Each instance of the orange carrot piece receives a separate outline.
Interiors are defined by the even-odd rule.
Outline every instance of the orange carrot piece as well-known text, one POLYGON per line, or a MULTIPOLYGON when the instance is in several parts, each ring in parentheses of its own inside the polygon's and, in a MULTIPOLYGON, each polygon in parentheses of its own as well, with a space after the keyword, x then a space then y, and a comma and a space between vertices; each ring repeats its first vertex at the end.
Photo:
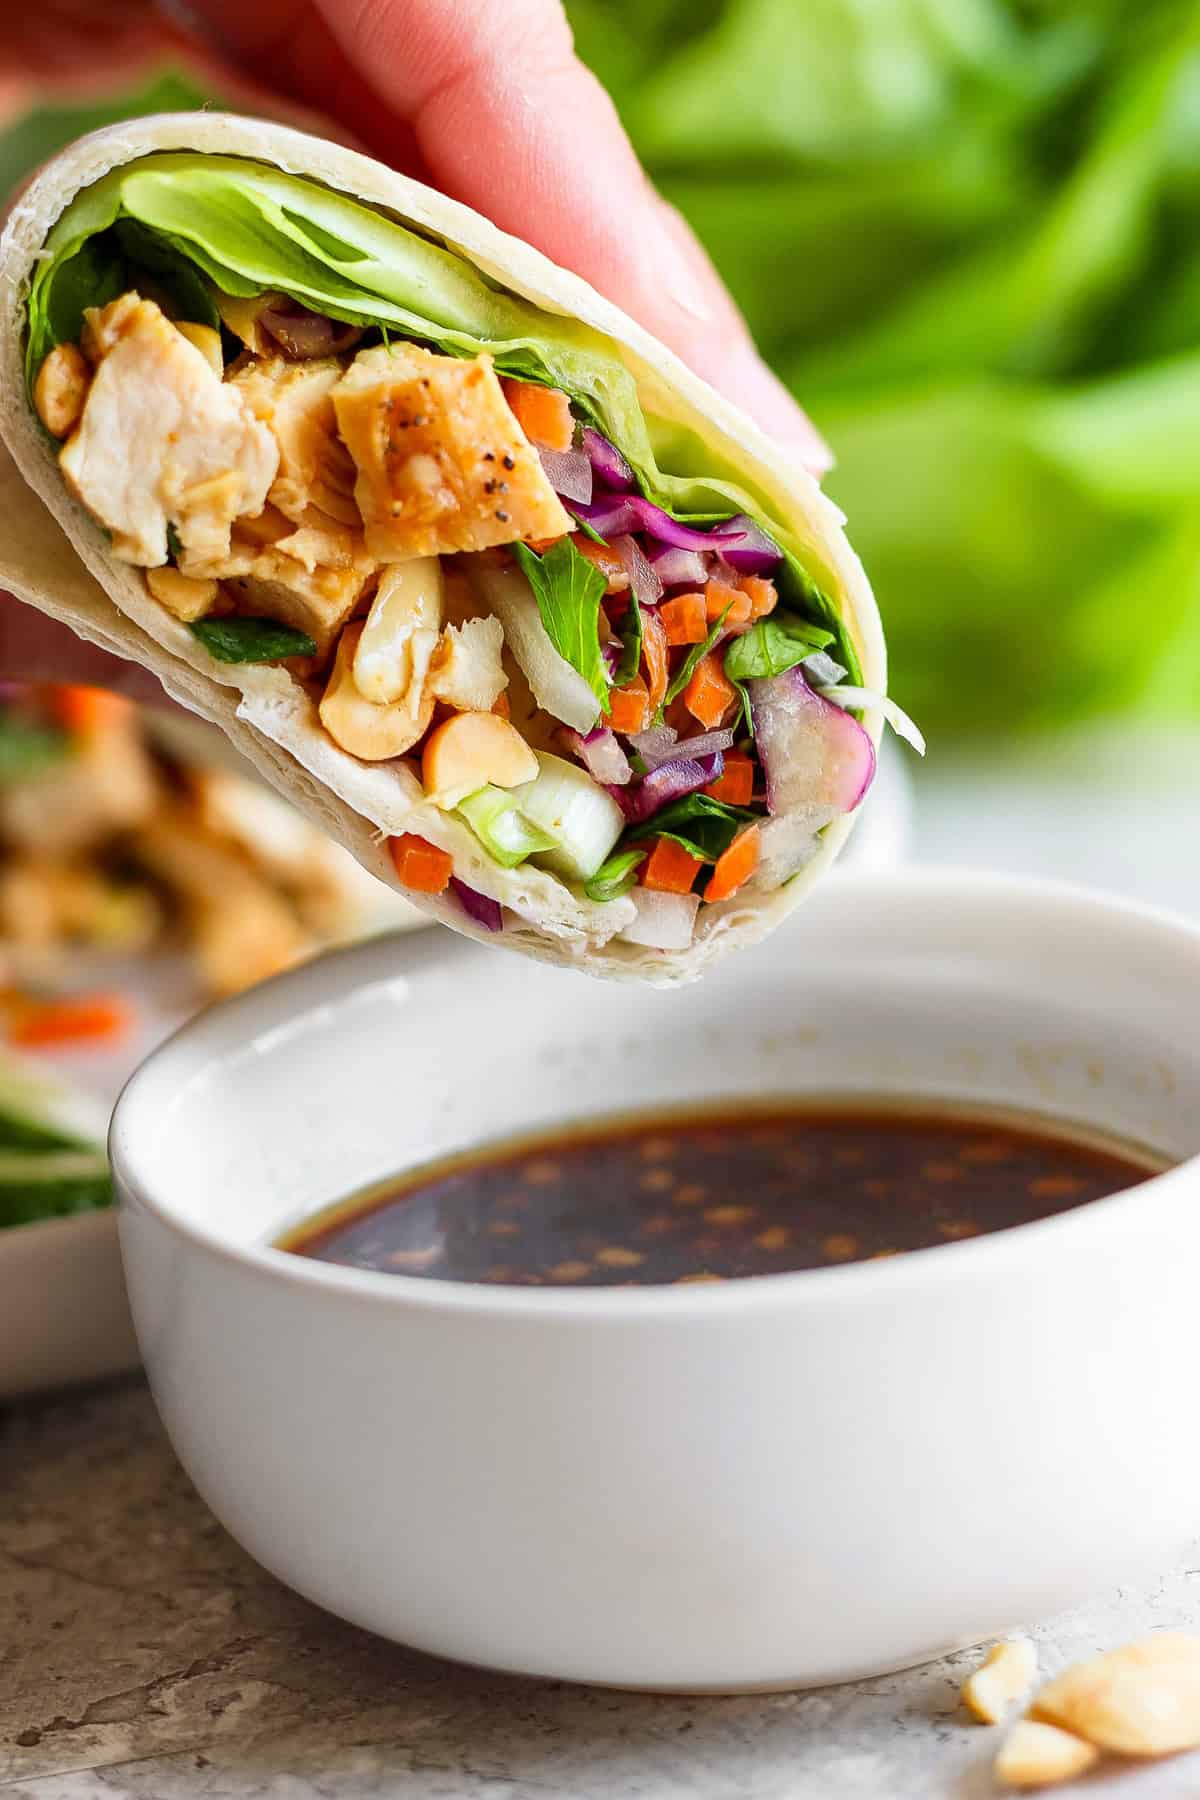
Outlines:
POLYGON ((710 626, 724 615, 726 628, 732 628, 748 623, 751 617, 751 600, 744 593, 713 578, 706 584, 704 596, 707 622, 710 626))
POLYGON ((112 1043, 126 1036, 133 1023, 133 1011, 125 999, 116 993, 97 993, 44 1001, 28 1000, 18 1008, 8 1027, 8 1039, 16 1046, 33 1049, 82 1044, 112 1043))
POLYGON ((510 379, 501 383, 509 406, 526 436, 532 443, 554 451, 569 451, 573 443, 574 423, 567 395, 560 390, 510 379))
POLYGON ((611 594, 627 590, 630 586, 630 577, 619 556, 606 544, 601 544, 583 534, 573 534, 572 541, 575 548, 606 577, 606 593, 611 594))
POLYGON ((87 735, 104 728, 109 723, 126 715, 130 709, 130 702, 121 696, 100 688, 73 685, 50 688, 52 709, 62 726, 71 733, 87 735))
MULTIPOLYGON (((734 750, 725 752, 723 776, 708 785, 702 790, 710 797, 732 805, 745 806, 750 804, 753 793, 754 771, 752 760, 746 753, 734 750)), ((686 751, 686 739, 680 748, 686 751)))
POLYGON ((703 897, 706 902, 724 900, 735 894, 750 877, 758 865, 760 853, 759 830, 758 825, 751 825, 737 837, 716 863, 714 871, 704 891, 703 897))
POLYGON ((665 628, 668 645, 675 646, 701 643, 707 635, 705 600, 703 595, 697 592, 683 594, 662 602, 658 612, 665 628))
POLYGON ((614 688, 610 694, 610 712, 609 723, 613 730, 623 733, 636 733, 646 729, 649 717, 649 697, 646 685, 639 674, 622 688, 614 688))
POLYGON ((736 699, 736 690, 725 674, 720 661, 715 653, 710 652, 700 660, 684 692, 684 698, 689 711, 707 730, 719 726, 732 702, 736 699))
POLYGON ((738 585, 743 595, 749 599, 751 607, 751 617, 755 621, 768 615, 773 611, 777 603, 777 592, 774 585, 770 580, 758 576, 743 575, 739 577, 738 585))
POLYGON ((389 840, 389 850, 400 881, 418 893, 441 893, 448 887, 453 868, 453 861, 450 855, 418 835, 407 833, 389 840))
POLYGON ((506 719, 511 718, 511 706, 507 692, 501 692, 498 696, 491 709, 494 714, 506 719))
POLYGON ((639 870, 638 877, 640 884, 653 891, 682 894, 689 893, 702 866, 701 861, 671 839, 661 838, 656 840, 648 857, 639 870))
POLYGON ((645 662, 650 709, 652 713, 657 712, 665 697, 670 677, 668 655, 669 644, 665 627, 656 609, 649 607, 642 610, 643 658, 645 662))

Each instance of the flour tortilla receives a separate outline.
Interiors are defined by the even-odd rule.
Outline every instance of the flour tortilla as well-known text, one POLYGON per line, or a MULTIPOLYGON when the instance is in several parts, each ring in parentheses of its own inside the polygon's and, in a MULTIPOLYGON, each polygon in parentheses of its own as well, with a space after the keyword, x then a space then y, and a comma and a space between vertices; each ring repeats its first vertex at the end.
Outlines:
MULTIPOLYGON (((471 210, 359 153, 277 124, 216 113, 147 117, 94 132, 51 161, 18 200, 0 240, 0 432, 10 452, 0 466, 0 584, 95 643, 152 671, 175 700, 218 725, 259 772, 380 879, 398 888, 385 843, 388 835, 414 831, 452 852, 460 879, 508 907, 503 934, 488 934, 467 918, 455 896, 411 896, 424 912, 473 937, 596 974, 668 984, 697 977, 717 954, 761 939, 791 911, 834 859, 852 828, 854 814, 834 821, 800 874, 774 894, 748 891, 699 912, 695 942, 683 952, 665 952, 624 942, 613 934, 634 917, 629 899, 592 904, 530 864, 506 872, 493 864, 465 825, 427 804, 415 776, 401 764, 364 764, 339 749, 326 734, 304 689, 281 667, 216 664, 190 632, 147 594, 140 571, 115 560, 99 527, 69 494, 27 397, 23 359, 26 298, 42 245, 53 224, 75 195, 110 171, 156 151, 187 151, 247 157, 322 183, 445 242, 495 281, 547 311, 576 317, 609 337, 634 375, 647 410, 686 426, 768 496, 846 621, 860 658, 865 686, 886 692, 886 661, 881 625, 868 582, 842 531, 843 517, 805 472, 767 439, 747 417, 587 284, 471 210)), ((876 710, 863 723, 877 744, 883 719, 876 710)))

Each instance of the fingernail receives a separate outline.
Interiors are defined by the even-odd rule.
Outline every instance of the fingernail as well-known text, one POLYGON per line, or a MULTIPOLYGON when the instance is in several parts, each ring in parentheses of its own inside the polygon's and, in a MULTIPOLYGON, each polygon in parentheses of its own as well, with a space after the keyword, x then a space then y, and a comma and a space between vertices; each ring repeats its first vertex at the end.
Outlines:
POLYGON ((834 459, 828 445, 781 381, 769 368, 750 344, 739 344, 729 351, 718 385, 753 417, 763 430, 793 451, 810 473, 820 479, 833 467, 834 459))

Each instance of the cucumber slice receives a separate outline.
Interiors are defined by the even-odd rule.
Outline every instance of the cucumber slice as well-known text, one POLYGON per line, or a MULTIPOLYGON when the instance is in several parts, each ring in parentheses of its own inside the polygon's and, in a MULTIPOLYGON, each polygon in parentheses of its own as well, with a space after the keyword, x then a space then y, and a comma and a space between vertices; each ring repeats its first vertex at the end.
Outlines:
POLYGON ((42 1152, 0 1150, 0 1228, 107 1207, 112 1201, 111 1175, 105 1157, 99 1151, 69 1150, 42 1152))
POLYGON ((71 1087, 41 1069, 15 1057, 0 1053, 0 1149, 93 1149, 105 1142, 108 1120, 108 1110, 92 1096, 71 1087))

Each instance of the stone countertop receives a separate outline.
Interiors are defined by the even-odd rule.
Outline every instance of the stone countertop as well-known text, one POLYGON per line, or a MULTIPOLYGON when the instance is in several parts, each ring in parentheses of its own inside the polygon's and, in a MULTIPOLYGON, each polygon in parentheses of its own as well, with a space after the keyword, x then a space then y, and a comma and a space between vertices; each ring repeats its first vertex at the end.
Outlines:
MULTIPOLYGON (((0 1794, 7 1800, 267 1800, 336 1800, 452 1796, 456 1800, 980 1800, 994 1793, 988 1765, 1000 1734, 967 1722, 957 1690, 977 1656, 968 1652, 902 1675, 816 1692, 722 1698, 651 1697, 489 1675, 399 1649, 318 1611, 258 1568, 214 1521, 175 1461, 143 1383, 135 1379, 11 1408, 0 1422, 0 1794)), ((1200 1548, 1149 1592, 1118 1592, 1037 1631, 1043 1672, 1154 1627, 1195 1627, 1200 1618, 1200 1548)), ((1111 1794, 1114 1800, 1177 1800, 1200 1794, 1200 1755, 1055 1791, 1064 1795, 1111 1794)))

